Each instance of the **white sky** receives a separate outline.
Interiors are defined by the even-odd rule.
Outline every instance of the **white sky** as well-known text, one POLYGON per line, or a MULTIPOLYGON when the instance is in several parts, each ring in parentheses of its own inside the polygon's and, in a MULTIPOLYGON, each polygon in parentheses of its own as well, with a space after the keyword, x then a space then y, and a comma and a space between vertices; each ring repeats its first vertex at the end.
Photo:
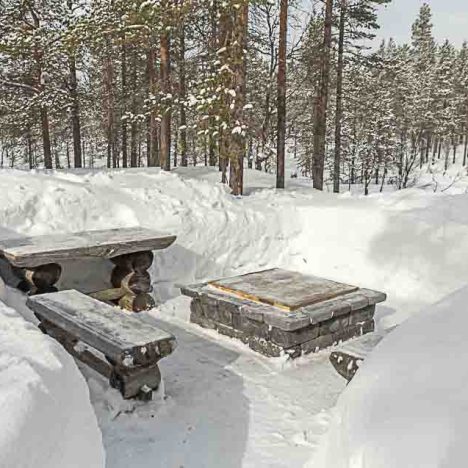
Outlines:
MULTIPOLYGON (((432 21, 434 28, 434 35, 437 42, 442 42, 446 39, 448 39, 457 46, 461 46, 464 40, 468 41, 468 0, 393 0, 389 5, 380 7, 378 18, 380 29, 376 33, 375 46, 376 48, 383 38, 387 39, 393 37, 397 43, 409 42, 411 38, 411 26, 416 18, 420 8, 424 3, 428 3, 431 7, 433 15, 432 21)), ((305 21, 312 8, 312 5, 323 5, 323 0, 299 0, 301 14, 300 15, 305 21)))
POLYGON ((423 3, 428 3, 431 7, 433 14, 434 35, 437 41, 441 42, 447 38, 457 45, 461 45, 464 40, 468 40, 468 0, 394 0, 391 4, 382 8, 379 17, 379 23, 381 28, 378 32, 377 40, 379 41, 383 38, 393 37, 398 42, 409 42, 411 34, 411 26, 415 19, 420 8, 423 3))

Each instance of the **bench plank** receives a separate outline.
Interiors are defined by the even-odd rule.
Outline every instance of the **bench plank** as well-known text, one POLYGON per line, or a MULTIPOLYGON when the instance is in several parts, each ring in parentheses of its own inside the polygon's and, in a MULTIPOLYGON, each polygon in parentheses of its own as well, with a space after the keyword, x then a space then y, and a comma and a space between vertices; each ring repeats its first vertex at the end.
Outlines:
POLYGON ((383 331, 370 333, 357 338, 336 347, 330 355, 329 359, 336 371, 343 377, 349 381, 353 378, 363 360, 367 357, 386 335, 392 331, 395 327, 383 331))
POLYGON ((125 312, 119 308, 108 305, 81 293, 75 290, 67 290, 54 293, 37 295, 28 298, 27 305, 40 317, 63 329, 72 335, 93 347, 118 363, 124 365, 145 365, 149 362, 155 362, 170 353, 176 345, 174 336, 142 321, 135 316, 125 312))
POLYGON ((67 233, 55 235, 47 235, 0 240, 0 256, 2 255, 13 265, 19 267, 33 267, 49 263, 55 263, 69 259, 92 257, 112 258, 121 255, 143 251, 161 250, 170 246, 175 241, 176 236, 140 227, 105 230, 88 231, 75 233, 67 233))

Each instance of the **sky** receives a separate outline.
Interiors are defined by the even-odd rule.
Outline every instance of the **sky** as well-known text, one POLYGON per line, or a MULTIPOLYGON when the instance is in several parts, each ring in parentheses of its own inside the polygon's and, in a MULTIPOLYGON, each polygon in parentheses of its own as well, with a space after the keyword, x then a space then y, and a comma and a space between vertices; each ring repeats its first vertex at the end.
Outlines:
POLYGON ((468 40, 468 0, 393 0, 391 4, 385 7, 381 7, 379 15, 379 23, 381 27, 376 40, 380 42, 381 38, 387 38, 392 37, 398 42, 409 42, 411 35, 411 26, 415 19, 422 4, 427 2, 431 7, 433 14, 434 35, 437 41, 441 42, 448 39, 458 46, 462 44, 464 40, 468 40))

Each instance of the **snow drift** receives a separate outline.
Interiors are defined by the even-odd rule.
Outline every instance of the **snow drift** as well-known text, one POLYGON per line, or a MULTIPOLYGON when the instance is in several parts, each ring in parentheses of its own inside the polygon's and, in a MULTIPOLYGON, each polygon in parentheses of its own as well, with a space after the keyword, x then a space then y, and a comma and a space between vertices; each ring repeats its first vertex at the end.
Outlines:
MULTIPOLYGON (((157 253, 152 269, 156 298, 163 304, 144 318, 149 320, 160 319, 176 335, 180 345, 173 357, 162 363, 168 398, 156 419, 145 409, 135 418, 123 415, 113 420, 98 412, 109 464, 112 468, 147 464, 162 456, 167 466, 203 466, 215 468, 226 453, 226 442, 230 447, 228 466, 300 466, 307 461, 328 421, 328 410, 344 387, 344 382, 332 369, 325 354, 305 357, 294 363, 280 364, 265 360, 217 335, 203 332, 188 324, 189 301, 179 296, 177 285, 278 266, 387 292, 388 301, 377 309, 378 326, 384 328, 400 322, 465 285, 468 277, 468 220, 466 184, 463 180, 443 192, 433 193, 433 186, 372 195, 367 197, 345 194, 318 193, 303 179, 288 180, 288 188, 282 192, 272 189, 275 177, 256 171, 246 171, 246 197, 233 198, 219 181, 218 170, 193 166, 168 173, 151 168, 116 170, 31 172, 12 170, 0 170, 0 236, 31 235, 136 226, 142 226, 177 234, 177 242, 168 249, 157 253)), ((81 286, 88 280, 89 290, 105 286, 93 283, 97 277, 108 278, 106 262, 90 262, 85 265, 65 265, 61 287, 81 286)), ((13 304, 13 296, 4 296, 0 290, 0 297, 13 304)), ((86 388, 81 387, 83 398, 87 397, 86 388)), ((22 314, 28 313, 15 304, 22 314)))
POLYGON ((100 431, 89 398, 86 383, 72 359, 58 344, 44 335, 33 325, 26 322, 17 312, 0 302, 0 411, 1 417, 0 440, 0 467, 19 468, 37 467, 58 468, 96 468, 104 466, 104 454, 100 431))
POLYGON ((468 288, 464 288, 448 297, 436 305, 416 315, 389 334, 368 358, 339 399, 330 428, 323 443, 321 450, 310 466, 314 468, 466 468, 466 435, 468 431, 468 348, 466 336, 468 325, 467 305, 468 301, 468 288))

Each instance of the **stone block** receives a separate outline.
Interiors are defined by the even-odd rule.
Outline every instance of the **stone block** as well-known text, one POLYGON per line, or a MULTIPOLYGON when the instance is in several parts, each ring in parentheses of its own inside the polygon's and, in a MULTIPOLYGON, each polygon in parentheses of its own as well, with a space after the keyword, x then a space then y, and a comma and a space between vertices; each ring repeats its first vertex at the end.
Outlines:
POLYGON ((331 318, 347 314, 351 311, 351 305, 342 298, 338 298, 332 300, 306 307, 301 310, 309 316, 312 324, 320 323, 331 318))
POLYGON ((216 327, 215 322, 204 315, 203 308, 202 308, 200 299, 196 298, 192 300, 190 307, 191 311, 190 321, 199 325, 205 328, 215 329, 216 327))
POLYGON ((349 321, 350 326, 356 325, 373 319, 375 310, 375 305, 370 305, 365 308, 351 313, 349 321))
POLYGON ((362 294, 358 291, 359 292, 352 293, 343 297, 343 300, 351 306, 351 311, 358 310, 368 306, 369 304, 369 298, 362 294))
POLYGON ((317 352, 322 349, 332 346, 334 343, 334 339, 332 335, 323 335, 316 338, 307 342, 301 344, 302 353, 307 354, 313 352, 317 352))
POLYGON ((255 336, 259 338, 266 339, 270 339, 270 328, 267 324, 255 321, 250 319, 245 316, 241 315, 235 315, 233 318, 233 328, 242 332, 249 336, 255 336))
POLYGON ((346 330, 349 326, 350 314, 346 314, 348 315, 341 316, 327 320, 327 321, 320 323, 319 328, 319 335, 323 336, 326 335, 332 335, 335 333, 340 332, 346 330))
POLYGON ((274 327, 287 331, 293 331, 308 326, 310 323, 310 317, 306 314, 300 310, 293 312, 288 312, 278 308, 272 307, 266 307, 264 311, 264 322, 274 327))
POLYGON ((226 307, 225 308, 224 303, 220 303, 217 298, 203 293, 200 297, 202 307, 206 316, 216 322, 231 326, 232 324, 232 314, 231 312, 232 308, 226 307))
POLYGON ((378 303, 383 302, 387 299, 387 295, 385 293, 378 291, 368 289, 364 288, 360 288, 358 292, 365 296, 369 299, 369 303, 370 305, 374 305, 378 303))
POLYGON ((220 324, 216 324, 216 329, 219 333, 229 337, 237 339, 241 341, 246 344, 249 342, 249 336, 243 332, 235 329, 231 327, 220 324))
POLYGON ((250 348, 254 351, 262 354, 268 357, 280 357, 283 351, 282 347, 278 346, 270 341, 261 338, 255 337, 249 337, 248 344, 250 348))
POLYGON ((283 347, 288 348, 316 338, 319 334, 319 325, 309 325, 306 327, 298 330, 292 331, 286 331, 273 327, 270 332, 271 340, 275 343, 283 347))

